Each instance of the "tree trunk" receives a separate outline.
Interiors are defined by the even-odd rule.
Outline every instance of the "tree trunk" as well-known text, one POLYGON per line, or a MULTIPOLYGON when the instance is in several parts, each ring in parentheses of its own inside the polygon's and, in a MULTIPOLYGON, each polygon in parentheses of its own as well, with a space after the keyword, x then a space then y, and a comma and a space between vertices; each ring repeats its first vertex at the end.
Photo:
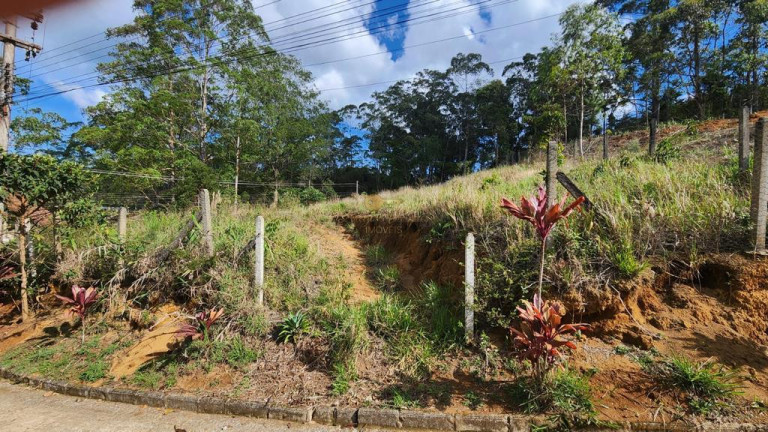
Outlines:
POLYGON ((699 112, 699 119, 704 121, 705 115, 705 111, 702 90, 700 71, 701 67, 700 38, 699 31, 695 29, 694 34, 693 48, 694 52, 694 89, 695 95, 694 99, 697 105, 699 112))
POLYGON ((584 103, 584 88, 582 84, 580 95, 580 108, 579 131, 579 139, 578 137, 579 154, 582 159, 584 157, 583 140, 584 110, 585 112, 584 103))
POLYGON ((648 151, 650 156, 654 155, 656 150, 657 128, 659 118, 660 106, 659 108, 660 102, 658 93, 659 91, 657 77, 654 77, 653 82, 653 93, 651 101, 651 110, 649 126, 649 149, 648 151))
POLYGON ((27 321, 30 316, 28 297, 27 293, 28 285, 26 266, 26 250, 27 236, 28 234, 26 224, 26 217, 21 217, 19 224, 19 238, 18 242, 20 263, 21 279, 21 293, 22 315, 22 321, 27 321))
POLYGON ((603 159, 606 160, 608 159, 608 152, 607 133, 607 129, 606 131, 607 123, 606 118, 608 113, 604 112, 603 119, 603 159))

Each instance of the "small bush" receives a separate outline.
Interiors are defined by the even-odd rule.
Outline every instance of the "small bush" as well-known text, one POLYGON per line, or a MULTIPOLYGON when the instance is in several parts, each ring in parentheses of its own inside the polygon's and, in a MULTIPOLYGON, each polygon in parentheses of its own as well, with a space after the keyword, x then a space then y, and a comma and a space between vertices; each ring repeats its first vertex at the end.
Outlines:
POLYGON ((620 276, 626 278, 631 278, 639 274, 646 266, 646 264, 636 258, 631 242, 625 240, 613 243, 609 247, 609 251, 608 255, 612 265, 620 276))

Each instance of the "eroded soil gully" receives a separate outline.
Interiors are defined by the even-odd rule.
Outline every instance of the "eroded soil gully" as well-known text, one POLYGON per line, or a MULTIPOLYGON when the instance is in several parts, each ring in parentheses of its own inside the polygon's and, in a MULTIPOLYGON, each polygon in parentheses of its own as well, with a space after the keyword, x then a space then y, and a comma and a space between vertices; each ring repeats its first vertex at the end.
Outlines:
MULTIPOLYGON (((757 400, 766 402, 768 394, 768 260, 751 258, 738 254, 709 255, 696 269, 677 263, 665 263, 647 270, 631 280, 617 283, 613 288, 595 286, 561 294, 561 299, 572 312, 571 318, 590 322, 593 328, 582 348, 574 354, 572 364, 577 368, 594 374, 591 380, 601 418, 618 421, 634 418, 674 418, 676 407, 683 403, 685 396, 661 389, 632 357, 617 355, 614 348, 621 344, 667 356, 684 356, 699 361, 714 361, 739 370, 744 378, 741 389, 744 401, 757 400)), ((351 226, 366 244, 380 244, 392 254, 406 289, 413 289, 422 282, 431 280, 461 289, 463 274, 463 247, 460 239, 426 242, 428 229, 409 221, 381 219, 374 216, 354 216, 336 220, 343 226, 351 226)), ((734 414, 743 418, 768 420, 765 411, 746 411, 734 414)))
POLYGON ((351 226, 366 245, 376 244, 381 245, 392 255, 391 260, 399 270, 403 287, 410 292, 418 288, 421 283, 431 281, 454 288, 463 286, 463 262, 464 258, 463 239, 435 239, 427 243, 429 229, 411 221, 391 219, 384 220, 373 216, 346 216, 337 218, 336 222, 342 226, 351 226))

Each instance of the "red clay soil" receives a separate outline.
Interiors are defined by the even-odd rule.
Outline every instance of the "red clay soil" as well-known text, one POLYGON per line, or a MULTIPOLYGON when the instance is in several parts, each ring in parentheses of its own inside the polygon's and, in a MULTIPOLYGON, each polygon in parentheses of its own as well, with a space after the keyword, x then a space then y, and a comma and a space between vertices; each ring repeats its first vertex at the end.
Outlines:
MULTIPOLYGON (((609 143, 612 151, 625 149, 627 143, 637 139, 641 145, 646 145, 648 141, 648 129, 643 129, 619 134, 610 138, 609 143)), ((738 119, 734 118, 726 119, 712 119, 701 122, 696 125, 698 131, 702 133, 711 133, 724 132, 729 130, 733 130, 735 135, 735 130, 738 126, 738 119)), ((658 131, 658 135, 659 139, 663 139, 673 134, 685 130, 685 125, 667 125, 658 131)), ((768 110, 754 112, 750 117, 751 130, 753 131, 758 119, 762 117, 768 117, 768 110)))
POLYGON ((351 222, 354 226, 357 233, 368 243, 381 245, 389 252, 393 254, 392 260, 399 270, 403 287, 410 292, 417 291, 421 283, 427 281, 433 281, 443 285, 460 286, 463 282, 463 268, 461 264, 464 258, 464 251, 459 248, 448 249, 445 245, 452 243, 448 241, 439 241, 429 242, 425 241, 425 232, 424 228, 415 223, 403 220, 383 220, 373 216, 354 216, 341 222, 351 222))
POLYGON ((353 305, 376 300, 380 296, 380 292, 372 285, 367 276, 367 270, 365 260, 365 255, 360 244, 356 242, 352 235, 344 230, 341 226, 335 224, 331 227, 315 223, 312 234, 312 239, 323 254, 329 257, 337 257, 345 263, 343 270, 343 280, 350 283, 350 301, 353 305))

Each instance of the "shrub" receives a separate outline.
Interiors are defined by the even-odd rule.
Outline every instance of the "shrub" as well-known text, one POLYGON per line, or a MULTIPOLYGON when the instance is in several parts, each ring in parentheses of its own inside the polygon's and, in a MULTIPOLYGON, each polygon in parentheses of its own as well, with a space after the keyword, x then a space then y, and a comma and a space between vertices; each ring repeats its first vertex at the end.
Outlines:
POLYGON ((565 307, 558 302, 542 301, 539 296, 535 294, 533 304, 524 300, 524 307, 517 308, 521 321, 520 330, 510 327, 510 332, 519 351, 519 356, 523 359, 529 360, 533 367, 534 376, 540 381, 549 370, 561 360, 563 356, 561 349, 575 349, 576 345, 571 340, 564 338, 568 335, 588 328, 588 324, 561 324, 562 317, 565 313, 565 307))
POLYGON ((333 367, 333 374, 334 378, 331 385, 331 390, 333 395, 338 396, 342 395, 348 392, 351 386, 351 382, 357 379, 357 376, 353 365, 342 363, 336 363, 333 367))
POLYGON ((539 186, 537 195, 527 199, 521 196, 520 207, 503 197, 500 206, 505 209, 514 216, 520 219, 529 221, 534 227, 540 238, 541 246, 538 292, 540 298, 542 294, 543 276, 547 238, 557 222, 565 218, 578 208, 585 199, 585 197, 579 197, 566 207, 565 205, 568 195, 566 194, 559 203, 554 204, 550 208, 547 204, 548 196, 543 186, 539 186))
POLYGON ((87 289, 81 287, 77 285, 72 285, 72 298, 65 297, 56 294, 56 297, 66 304, 71 306, 65 313, 66 316, 71 317, 76 315, 80 318, 82 330, 82 336, 81 343, 85 343, 85 328, 86 324, 85 320, 88 312, 92 305, 96 302, 98 295, 95 288, 91 287, 87 289))
POLYGON ((299 193, 299 199, 302 205, 307 205, 323 201, 326 199, 326 195, 321 191, 315 188, 310 186, 301 190, 299 193))
POLYGON ((194 318, 195 320, 195 324, 182 324, 176 332, 179 337, 185 338, 189 337, 192 340, 202 340, 207 343, 210 339, 210 329, 220 318, 223 315, 224 309, 222 308, 218 310, 210 309, 207 314, 203 312, 198 313, 194 318))
POLYGON ((326 315, 323 320, 323 326, 330 345, 330 354, 334 377, 334 380, 338 379, 342 383, 356 378, 356 371, 357 355, 368 348, 368 326, 365 308, 345 305, 337 305, 325 311, 326 315))

